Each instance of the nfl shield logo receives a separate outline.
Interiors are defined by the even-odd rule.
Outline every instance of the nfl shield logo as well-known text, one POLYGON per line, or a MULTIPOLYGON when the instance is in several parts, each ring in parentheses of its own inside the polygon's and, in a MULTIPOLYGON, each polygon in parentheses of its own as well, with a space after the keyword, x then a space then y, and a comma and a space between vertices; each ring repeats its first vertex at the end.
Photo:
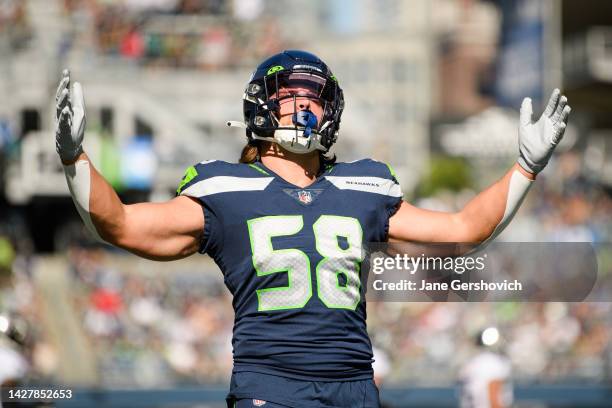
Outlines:
POLYGON ((254 406, 259 407, 260 407, 266 404, 266 401, 257 399, 253 399, 252 401, 254 406))
POLYGON ((310 192, 305 190, 302 190, 298 192, 298 197, 299 201, 305 204, 310 204, 312 201, 312 196, 310 192))

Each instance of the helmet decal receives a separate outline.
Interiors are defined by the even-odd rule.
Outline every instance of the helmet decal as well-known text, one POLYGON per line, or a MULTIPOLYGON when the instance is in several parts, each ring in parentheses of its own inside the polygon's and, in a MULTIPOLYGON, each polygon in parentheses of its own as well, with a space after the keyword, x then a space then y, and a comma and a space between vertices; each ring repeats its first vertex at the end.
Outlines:
POLYGON ((284 67, 280 65, 276 65, 268 69, 266 75, 270 75, 274 73, 279 71, 284 70, 284 67))

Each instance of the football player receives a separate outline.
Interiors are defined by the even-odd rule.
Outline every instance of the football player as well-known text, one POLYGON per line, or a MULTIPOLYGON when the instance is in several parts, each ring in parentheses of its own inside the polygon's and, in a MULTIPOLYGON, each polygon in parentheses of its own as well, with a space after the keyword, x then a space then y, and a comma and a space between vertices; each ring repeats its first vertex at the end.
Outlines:
POLYGON ((362 243, 393 240, 427 242, 485 242, 499 233, 514 215, 539 171, 543 169, 564 132, 570 109, 565 98, 555 89, 542 116, 534 123, 530 99, 526 99, 521 107, 518 162, 495 184, 476 196, 460 213, 444 213, 418 209, 403 201, 401 189, 393 171, 386 164, 368 159, 347 163, 337 162, 329 150, 337 139, 344 102, 342 89, 326 63, 311 53, 293 50, 273 55, 258 66, 248 82, 243 99, 244 122, 227 122, 246 129, 247 143, 238 164, 215 160, 204 161, 188 168, 172 201, 125 205, 92 164, 82 147, 85 125, 85 111, 82 87, 76 82, 70 92, 70 74, 65 70, 56 94, 57 112, 56 145, 75 204, 89 231, 100 240, 153 260, 176 260, 197 252, 209 254, 221 269, 226 284, 234 297, 235 322, 232 341, 234 365, 227 405, 238 407, 379 407, 378 391, 372 379, 372 348, 366 329, 366 312, 359 273, 362 260, 362 243))
POLYGON ((509 359, 497 350, 500 336, 497 328, 489 327, 479 333, 475 340, 479 351, 462 365, 459 375, 460 385, 460 408, 506 408, 512 406, 513 400, 512 369, 509 359))

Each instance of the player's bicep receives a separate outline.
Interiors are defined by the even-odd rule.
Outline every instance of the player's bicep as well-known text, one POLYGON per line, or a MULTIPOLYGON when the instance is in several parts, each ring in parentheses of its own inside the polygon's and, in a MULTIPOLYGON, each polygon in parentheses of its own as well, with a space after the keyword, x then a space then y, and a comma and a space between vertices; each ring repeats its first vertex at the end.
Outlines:
POLYGON ((204 215, 201 205, 195 200, 189 197, 179 196, 169 201, 161 203, 142 203, 125 206, 125 223, 118 246, 144 257, 157 260, 170 260, 183 258, 196 252, 200 245, 204 228, 204 215))
POLYGON ((389 220, 389 240, 417 242, 462 242, 465 227, 457 213, 448 213, 418 208, 404 201, 403 201, 397 211, 389 220))

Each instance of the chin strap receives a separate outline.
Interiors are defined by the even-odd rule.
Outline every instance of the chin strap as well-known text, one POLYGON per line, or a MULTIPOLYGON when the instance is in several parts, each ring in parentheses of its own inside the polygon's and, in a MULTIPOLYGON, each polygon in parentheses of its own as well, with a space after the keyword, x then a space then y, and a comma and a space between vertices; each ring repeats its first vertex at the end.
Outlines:
POLYGON ((321 132, 331 124, 330 120, 323 124, 320 131, 315 130, 319 120, 314 113, 308 110, 296 111, 292 116, 292 120, 294 127, 286 127, 278 126, 274 132, 274 137, 263 137, 256 134, 250 129, 247 124, 241 121, 226 121, 227 127, 235 127, 247 130, 248 139, 263 140, 277 143, 287 150, 296 153, 307 153, 314 150, 328 151, 321 142, 323 137, 321 132))

